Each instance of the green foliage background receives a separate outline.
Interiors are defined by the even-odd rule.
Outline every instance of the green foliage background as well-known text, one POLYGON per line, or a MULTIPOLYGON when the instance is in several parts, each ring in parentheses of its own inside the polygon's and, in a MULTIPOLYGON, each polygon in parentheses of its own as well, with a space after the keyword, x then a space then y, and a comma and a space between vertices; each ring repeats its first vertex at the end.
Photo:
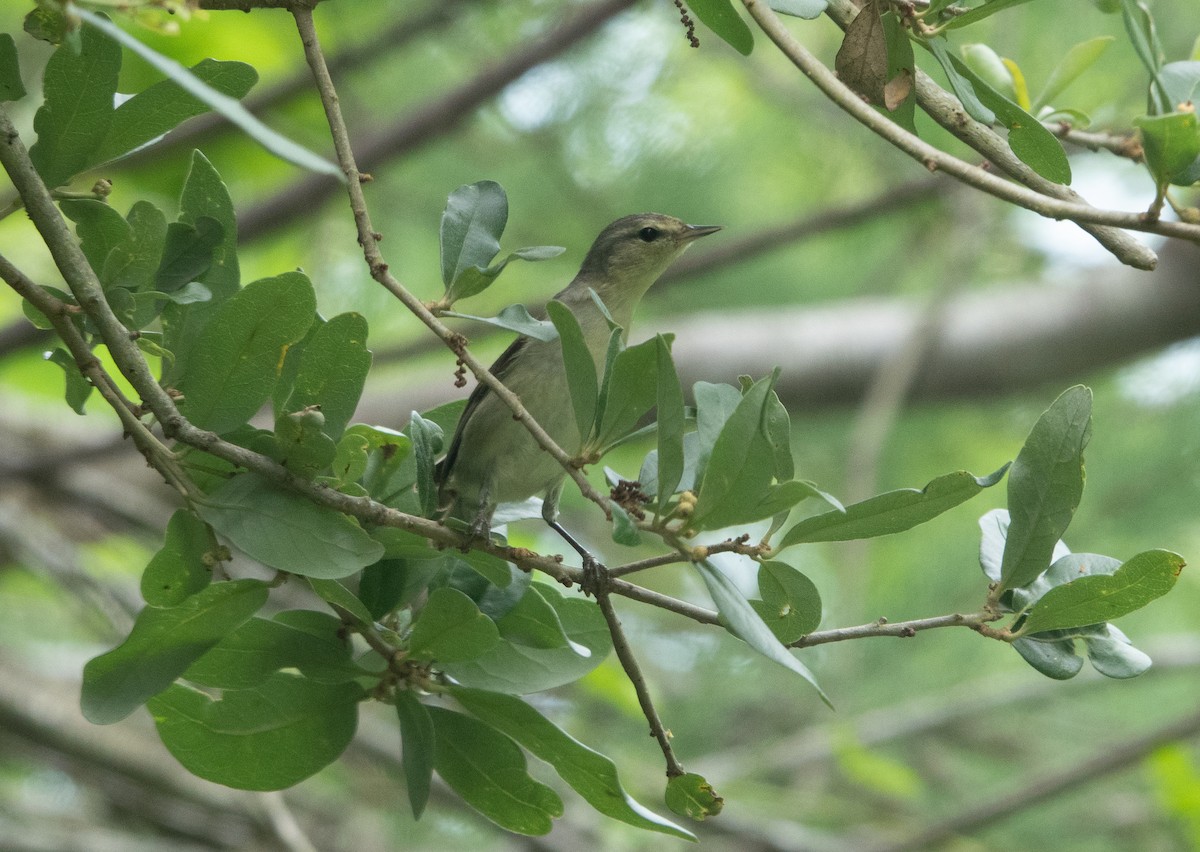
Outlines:
MULTIPOLYGON (((1194 708, 1199 700, 1195 573, 1186 568, 1173 594, 1120 622, 1156 662, 1147 676, 1121 683, 1088 676, 1063 684, 1041 678, 1004 647, 960 630, 822 646, 801 655, 839 709, 833 715, 801 684, 726 635, 626 602, 620 605, 684 764, 714 780, 728 804, 720 818, 700 826, 706 848, 853 848, 864 824, 901 834, 1024 787, 1194 708)), ((700 51, 690 51, 668 3, 642 4, 566 55, 538 68, 445 134, 374 171, 369 198, 394 272, 424 299, 439 297, 438 217, 450 189, 488 177, 508 187, 511 210, 504 246, 564 244, 565 257, 509 270, 501 284, 470 302, 474 314, 548 296, 567 280, 599 226, 625 213, 653 208, 741 235, 919 176, 919 167, 865 134, 802 83, 762 39, 748 61, 703 29, 700 51)), ((634 328, 667 332, 691 312, 832 302, 862 296, 920 298, 949 276, 965 291, 1081 273, 1029 245, 1020 215, 994 201, 950 198, 930 202, 651 291, 634 328)), ((1146 361, 1072 375, 1096 391, 1087 487, 1066 541, 1088 551, 1128 555, 1154 546, 1200 554, 1200 390, 1151 353, 1146 361), (1176 380, 1185 388, 1151 404, 1146 388, 1176 380)), ((809 545, 789 559, 817 583, 826 606, 823 627, 972 610, 981 598, 976 517, 1004 500, 997 488, 910 534, 859 545, 809 545)), ((981 849, 1196 848, 1197 812, 1195 750, 1176 746, 970 834, 981 849)), ((353 134, 361 138, 466 79, 550 25, 547 3, 449 3, 454 22, 337 80, 353 134)), ((319 837, 330 848, 503 848, 512 842, 482 820, 443 801, 413 824, 396 778, 366 748, 300 786, 293 807, 328 820, 319 837)), ((1015 455, 1028 428, 1065 384, 1057 380, 1001 397, 915 402, 904 409, 878 463, 878 490, 918 485, 950 468, 990 471, 1015 455)), ((245 282, 303 265, 325 317, 351 310, 367 315, 376 354, 419 340, 419 324, 369 280, 340 198, 243 247, 240 254, 245 282)), ((92 606, 67 596, 9 538, 0 550, 0 660, 67 689, 83 661, 113 644, 92 606)), ((611 659, 579 685, 548 695, 540 710, 615 760, 630 791, 644 802, 660 795, 661 762, 617 664, 611 659)), ((250 61, 268 85, 301 70, 296 36, 286 17, 222 13, 184 24, 177 38, 137 30, 137 36, 188 66, 206 57, 250 61)), ((37 509, 49 516, 94 518, 73 543, 88 584, 128 593, 158 542, 171 508, 152 487, 148 506, 112 514, 52 503, 37 509)), ((1070 14, 1080 38, 1111 33, 1116 44, 1068 95, 1098 126, 1122 129, 1144 109, 1145 77, 1115 17, 1080 1, 1070 14)), ((108 823, 104 794, 27 748, 3 749, 0 799, 85 829, 108 823)), ((452 357, 433 350, 404 362, 381 360, 367 383, 367 420, 396 428, 430 395, 452 398, 452 357)), ((1061 3, 1029 3, 969 31, 1020 65, 1028 80, 1043 80, 1064 50, 1061 3)), ((29 351, 0 360, 1 431, 44 419, 73 441, 61 400, 61 370, 29 351)), ((856 415, 853 408, 790 408, 799 474, 840 494, 856 415)), ((233 133, 199 143, 230 186, 239 215, 298 176, 294 170, 233 133)), ((191 146, 133 168, 111 171, 114 207, 124 212, 137 197, 174 211, 191 146)), ((409 4, 335 1, 316 13, 329 53, 355 44, 410 13, 409 4)), ((608 849, 681 843, 600 821, 578 799, 568 800, 564 827, 608 849)), ((269 116, 271 125, 318 152, 329 148, 318 101, 308 92, 269 116)), ((1186 57, 1197 34, 1190 0, 1160 0, 1153 6, 1168 55, 1186 57)), ((50 260, 25 243, 20 215, 0 221, 0 243, 9 257, 41 280, 55 281, 50 260)), ((700 580, 675 566, 645 576, 648 587, 702 599, 700 580)), ((824 19, 796 29, 810 49, 831 62, 841 31, 824 19)), ((1150 178, 1122 161, 1086 153, 1136 188, 1136 208, 1154 196, 1150 178)), ((138 91, 159 76, 127 54, 119 89, 138 91)), ((557 546, 530 523, 513 532, 513 542, 554 552, 557 546)), ((385 751, 396 744, 381 707, 364 726, 385 751)), ((648 445, 620 450, 608 464, 634 472, 648 445)), ((0 31, 19 34, 22 3, 0 8, 0 31)), ((0 292, 0 326, 20 317, 19 299, 0 292)), ((22 68, 36 68, 45 45, 20 40, 22 68)), ((568 493, 567 518, 582 525, 587 509, 568 493)), ((143 494, 143 484, 120 476, 116 496, 143 494)), ((112 419, 94 400, 85 426, 112 419)), ((28 127, 36 96, 13 110, 28 127)), ((945 140, 918 118, 921 133, 945 140)))

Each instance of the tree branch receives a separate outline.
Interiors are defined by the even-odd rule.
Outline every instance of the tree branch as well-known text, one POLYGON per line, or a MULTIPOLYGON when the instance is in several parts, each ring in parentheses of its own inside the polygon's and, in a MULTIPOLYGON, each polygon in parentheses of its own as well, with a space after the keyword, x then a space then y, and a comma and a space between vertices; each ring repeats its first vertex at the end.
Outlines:
POLYGON ((345 123, 340 110, 339 100, 321 51, 310 9, 297 9, 294 15, 308 61, 319 91, 333 139, 338 161, 347 177, 347 189, 360 244, 371 275, 440 338, 472 373, 512 410, 514 419, 522 423, 540 447, 550 454, 574 481, 583 495, 599 506, 606 516, 610 517, 607 498, 591 486, 582 471, 525 408, 518 397, 493 375, 484 364, 468 351, 464 337, 451 330, 391 274, 379 248, 379 237, 371 223, 362 187, 363 177, 356 164, 345 123))
POLYGON ((885 842, 865 847, 872 852, 915 852, 932 849, 958 836, 977 830, 1078 788, 1093 783, 1103 776, 1123 770, 1145 759, 1148 755, 1165 745, 1200 735, 1200 714, 1193 713, 1168 723, 1149 733, 1120 742, 1107 744, 1092 757, 1042 777, 1023 780, 1019 789, 1007 795, 994 797, 979 806, 967 809, 898 842, 885 842))
MULTIPOLYGON (((908 132, 870 107, 800 44, 763 0, 742 0, 747 10, 767 35, 798 69, 812 80, 824 94, 847 113, 881 137, 928 168, 942 170, 968 185, 1046 217, 1154 233, 1200 242, 1200 227, 1178 222, 1151 221, 1144 214, 1097 209, 1089 205, 1047 196, 1013 184, 985 170, 945 153, 908 132)), ((1157 259, 1144 245, 1139 252, 1129 246, 1116 255, 1122 261, 1138 268, 1152 269, 1157 259)), ((921 105, 952 98, 932 84, 927 77, 917 76, 918 98, 925 98, 921 105)), ((990 130, 977 122, 974 127, 964 121, 955 129, 958 137, 981 130, 993 135, 990 130)), ((931 111, 933 117, 946 116, 947 110, 931 111)), ((1112 252, 1118 249, 1112 245, 1106 245, 1112 252)), ((960 116, 966 118, 958 104, 960 116)))

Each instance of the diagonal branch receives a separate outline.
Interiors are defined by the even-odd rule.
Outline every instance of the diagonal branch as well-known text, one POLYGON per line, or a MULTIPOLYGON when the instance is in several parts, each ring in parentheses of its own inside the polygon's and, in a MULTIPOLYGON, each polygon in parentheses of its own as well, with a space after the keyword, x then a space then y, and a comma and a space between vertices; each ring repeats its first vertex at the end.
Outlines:
MULTIPOLYGON (((761 28, 792 63, 838 106, 872 131, 931 170, 940 170, 977 189, 1049 218, 1068 219, 1083 225, 1098 225, 1153 233, 1200 242, 1200 226, 1150 219, 1141 213, 1098 209, 1087 204, 1046 195, 1009 182, 980 167, 948 154, 916 137, 873 109, 795 39, 774 11, 762 0, 743 0, 744 5, 761 28)), ((960 119, 957 135, 970 143, 985 144, 984 134, 996 135, 978 122, 971 123, 957 102, 923 76, 918 75, 918 95, 923 105, 932 104, 931 115, 960 119)), ((1153 252, 1135 241, 1116 246, 1107 234, 1105 244, 1121 261, 1142 269, 1152 269, 1157 259, 1153 252)), ((1035 182, 1028 169, 1020 164, 1029 182, 1035 182)), ((1074 196, 1068 188, 1059 187, 1074 196)))
POLYGON ((540 447, 549 453, 575 482, 584 496, 595 503, 610 517, 607 499, 593 488, 571 456, 563 450, 526 410, 518 397, 493 375, 484 364, 468 351, 463 337, 450 329, 391 274, 379 248, 379 236, 372 227, 362 187, 363 177, 357 166, 335 89, 321 50, 310 10, 297 8, 294 15, 308 61, 318 88, 332 134, 338 161, 346 175, 350 202, 364 256, 373 278, 390 292, 440 338, 476 376, 512 410, 514 418, 527 428, 540 447))

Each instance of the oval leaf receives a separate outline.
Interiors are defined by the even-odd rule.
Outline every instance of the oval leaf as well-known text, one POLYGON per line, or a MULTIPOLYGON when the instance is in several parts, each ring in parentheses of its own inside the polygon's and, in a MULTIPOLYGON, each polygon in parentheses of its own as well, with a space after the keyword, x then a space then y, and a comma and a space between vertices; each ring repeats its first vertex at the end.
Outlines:
POLYGON ((495 181, 486 180, 459 187, 449 197, 441 220, 440 233, 442 277, 448 292, 466 270, 487 268, 499 250, 499 241, 507 222, 508 204, 505 190, 495 181))
POLYGON ((289 346, 302 338, 314 320, 316 305, 312 285, 303 273, 294 272, 253 282, 222 304, 202 331, 191 353, 186 372, 176 385, 182 394, 181 411, 197 427, 223 433, 245 423, 270 398, 285 352, 289 346))
POLYGON ((119 721, 153 696, 168 688, 189 666, 240 624, 246 621, 265 604, 268 594, 267 584, 256 580, 239 580, 215 584, 186 599, 178 606, 167 608, 146 607, 138 616, 129 637, 116 648, 89 661, 84 667, 81 705, 84 715, 95 724, 109 724, 119 721))
POLYGON ((784 646, 732 582, 720 571, 707 560, 695 563, 723 620, 729 631, 769 659, 801 676, 815 688, 823 701, 832 708, 829 699, 816 681, 811 671, 784 646))
POLYGON ((357 724, 357 703, 365 696, 360 688, 352 684, 323 684, 280 672, 253 689, 225 691, 220 701, 197 690, 177 684, 148 703, 161 739, 168 750, 187 770, 201 778, 238 789, 264 791, 285 789, 309 777, 336 759, 353 738, 357 724))
POLYGON ((419 819, 428 801, 434 765, 435 734, 432 720, 425 707, 411 690, 397 690, 394 700, 400 727, 402 743, 402 762, 410 805, 414 819, 419 819))
POLYGON ((425 708, 433 723, 435 738, 434 765, 439 775, 467 804, 504 829, 520 834, 537 836, 549 833, 553 820, 563 813, 562 801, 553 790, 528 776, 525 756, 511 739, 485 723, 462 714, 432 706, 425 708))
POLYGON ((1022 628, 1023 634, 1085 626, 1110 621, 1140 608, 1170 591, 1185 564, 1179 555, 1164 550, 1152 550, 1138 554, 1120 566, 1115 573, 1084 576, 1047 591, 1029 613, 1022 628))
POLYGON ((420 612, 409 639, 409 651, 414 657, 445 662, 459 662, 477 659, 497 642, 499 634, 495 623, 480 611, 476 605, 465 593, 452 588, 444 587, 434 590, 420 612))
POLYGON ((347 516, 316 505, 299 495, 276 488, 268 481, 254 474, 242 474, 224 482, 197 504, 197 511, 205 521, 246 554, 275 569, 304 576, 327 579, 346 577, 383 557, 384 548, 347 516))
POLYGON ((693 834, 658 816, 634 800, 623 788, 618 777, 616 767, 610 759, 575 740, 519 698, 494 692, 454 687, 451 694, 472 714, 513 739, 535 756, 551 765, 560 777, 600 813, 639 828, 655 831, 695 841, 693 834))
POLYGON ((998 482, 1009 467, 1005 467, 986 477, 977 477, 965 471, 948 474, 931 481, 922 489, 902 489, 891 491, 845 507, 844 511, 832 511, 806 518, 791 528, 784 536, 775 552, 796 544, 823 541, 846 541, 888 535, 904 531, 934 518, 998 482))
POLYGON ((1076 386, 1064 392, 1037 421, 1011 468, 1008 483, 1008 505, 1010 519, 1001 567, 1003 588, 1013 588, 1026 585, 1049 567, 1054 549, 1070 522, 1082 494, 1084 479, 1083 453, 1091 434, 1091 391, 1084 386, 1076 386))
POLYGON ((167 607, 179 605, 188 597, 209 585, 215 560, 216 542, 206 524, 191 512, 181 508, 173 514, 168 523, 163 547, 152 558, 143 573, 140 586, 143 598, 150 606, 167 607))

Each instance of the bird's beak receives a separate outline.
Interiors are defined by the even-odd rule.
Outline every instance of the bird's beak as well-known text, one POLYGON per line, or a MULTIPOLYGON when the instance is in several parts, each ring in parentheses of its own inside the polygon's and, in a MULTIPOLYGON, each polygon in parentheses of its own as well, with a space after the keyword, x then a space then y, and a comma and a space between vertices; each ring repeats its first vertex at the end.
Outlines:
POLYGON ((721 230, 721 226, 704 226, 686 225, 687 229, 682 235, 684 242, 690 242, 701 237, 714 233, 721 230))

